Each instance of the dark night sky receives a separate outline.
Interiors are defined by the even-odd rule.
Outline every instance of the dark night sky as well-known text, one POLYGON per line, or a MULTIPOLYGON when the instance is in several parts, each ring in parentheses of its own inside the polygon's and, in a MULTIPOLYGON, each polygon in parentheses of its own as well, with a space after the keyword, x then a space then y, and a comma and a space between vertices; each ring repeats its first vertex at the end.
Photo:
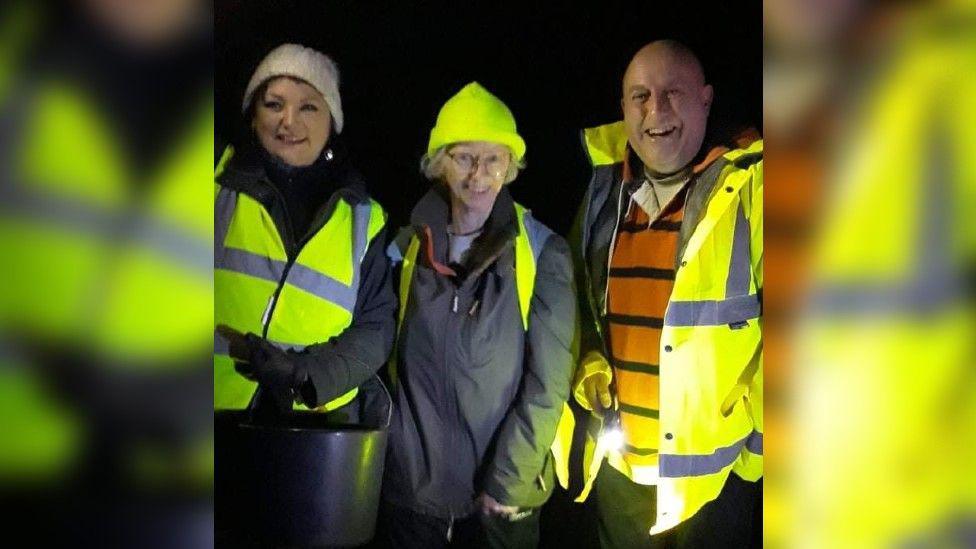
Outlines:
POLYGON ((300 42, 329 54, 339 65, 346 126, 343 134, 374 195, 390 212, 393 225, 402 225, 427 186, 417 167, 440 106, 467 82, 477 80, 509 105, 527 145, 527 169, 510 187, 515 197, 557 232, 566 233, 585 188, 589 175, 579 136, 580 128, 619 120, 620 78, 631 55, 645 42, 666 37, 680 39, 698 53, 717 92, 710 125, 761 124, 761 4, 712 2, 646 3, 585 2, 585 6, 567 2, 466 2, 274 1, 217 0, 216 5, 216 86, 218 141, 230 139, 238 123, 240 97, 254 67, 271 48, 285 41, 300 42))

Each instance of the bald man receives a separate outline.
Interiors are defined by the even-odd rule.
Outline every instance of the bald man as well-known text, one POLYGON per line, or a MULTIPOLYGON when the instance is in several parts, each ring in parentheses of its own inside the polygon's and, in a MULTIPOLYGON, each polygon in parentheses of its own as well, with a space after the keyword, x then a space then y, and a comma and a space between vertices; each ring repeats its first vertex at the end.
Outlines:
POLYGON ((761 324, 762 254, 762 144, 755 132, 727 145, 704 143, 714 93, 696 56, 681 43, 664 39, 644 46, 632 59, 622 80, 622 122, 584 130, 584 140, 594 171, 576 223, 574 241, 582 323, 581 360, 574 385, 574 398, 591 413, 584 467, 586 479, 580 502, 595 488, 602 547, 747 547, 757 542, 760 525, 753 523, 761 498, 762 454, 762 340, 761 324))

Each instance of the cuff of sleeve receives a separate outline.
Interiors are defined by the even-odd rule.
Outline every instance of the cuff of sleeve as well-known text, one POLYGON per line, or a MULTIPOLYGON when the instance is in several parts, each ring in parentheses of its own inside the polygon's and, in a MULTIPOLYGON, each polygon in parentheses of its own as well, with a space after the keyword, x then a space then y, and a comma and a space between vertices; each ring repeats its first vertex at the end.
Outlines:
POLYGON ((574 383, 574 388, 573 395, 579 405, 588 411, 593 411, 586 397, 584 387, 584 381, 592 376, 600 375, 605 376, 609 383, 612 378, 612 370, 609 364, 602 354, 596 351, 591 351, 582 358, 574 383))
POLYGON ((490 475, 484 479, 482 490, 500 504, 508 506, 512 506, 517 504, 512 503, 509 492, 498 482, 490 475))

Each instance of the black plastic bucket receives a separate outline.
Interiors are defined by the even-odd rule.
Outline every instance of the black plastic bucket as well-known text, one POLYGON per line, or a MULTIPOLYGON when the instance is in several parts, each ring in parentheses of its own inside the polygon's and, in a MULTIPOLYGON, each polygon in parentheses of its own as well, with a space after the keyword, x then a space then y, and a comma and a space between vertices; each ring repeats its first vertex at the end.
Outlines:
POLYGON ((295 412, 271 422, 253 423, 246 412, 216 412, 215 417, 215 540, 218 545, 277 547, 348 547, 368 543, 374 536, 386 448, 390 405, 389 395, 375 378, 363 388, 354 403, 340 410, 352 418, 335 413, 295 412))

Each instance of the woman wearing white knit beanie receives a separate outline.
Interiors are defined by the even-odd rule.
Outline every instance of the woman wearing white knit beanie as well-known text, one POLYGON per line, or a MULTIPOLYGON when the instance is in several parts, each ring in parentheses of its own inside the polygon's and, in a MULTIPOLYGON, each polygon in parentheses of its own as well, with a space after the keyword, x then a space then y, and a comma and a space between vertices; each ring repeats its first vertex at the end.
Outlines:
POLYGON ((376 390, 376 373, 386 360, 393 345, 395 301, 384 252, 385 214, 380 205, 369 197, 362 176, 351 164, 338 136, 344 127, 336 64, 320 51, 294 44, 284 44, 271 51, 258 65, 248 83, 240 108, 251 131, 225 152, 217 171, 215 271, 215 409, 236 410, 251 408, 258 416, 279 417, 297 409, 331 413, 339 421, 357 421, 362 395, 376 390))

